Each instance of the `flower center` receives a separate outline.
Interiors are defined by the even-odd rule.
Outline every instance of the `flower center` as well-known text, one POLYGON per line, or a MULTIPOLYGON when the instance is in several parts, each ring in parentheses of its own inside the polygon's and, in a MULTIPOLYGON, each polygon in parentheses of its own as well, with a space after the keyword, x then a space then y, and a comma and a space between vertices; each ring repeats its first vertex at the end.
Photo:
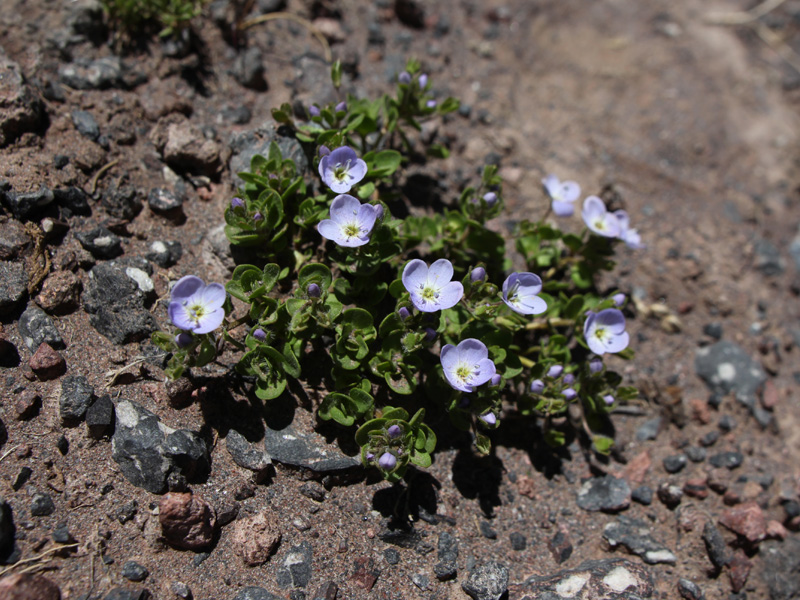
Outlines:
POLYGON ((360 233, 360 227, 355 223, 348 223, 342 227, 343 234, 347 237, 358 237, 360 233))
POLYGON ((457 367, 455 374, 457 378, 463 382, 468 384, 468 380, 472 378, 473 374, 473 369, 467 365, 462 364, 457 367))
POLYGON ((515 282, 511 287, 507 295, 509 303, 516 305, 519 301, 519 286, 520 288, 519 282, 515 282))
POLYGON ((190 319, 196 323, 198 323, 204 316, 206 312, 206 308, 203 304, 196 303, 185 307, 190 319))
POLYGON ((436 289, 429 285, 423 286, 422 287, 421 295, 422 299, 428 302, 433 302, 437 299, 439 295, 436 289))
POLYGON ((333 171, 333 175, 336 180, 341 182, 346 181, 349 177, 350 159, 345 164, 337 163, 334 167, 333 171))
POLYGON ((605 220, 601 218, 597 218, 594 222, 595 228, 602 231, 606 229, 605 224, 605 220))
POLYGON ((605 339, 609 336, 605 327, 599 327, 595 329, 594 335, 596 339, 602 343, 605 343, 605 339))

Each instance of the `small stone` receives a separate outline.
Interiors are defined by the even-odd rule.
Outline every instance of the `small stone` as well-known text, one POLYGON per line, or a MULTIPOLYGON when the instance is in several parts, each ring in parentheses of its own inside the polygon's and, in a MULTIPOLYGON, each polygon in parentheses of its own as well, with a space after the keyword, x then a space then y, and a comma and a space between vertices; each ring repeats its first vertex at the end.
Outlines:
POLYGON ((685 483, 682 490, 688 495, 696 498, 703 499, 708 496, 708 490, 705 478, 690 478, 685 483))
POLYGON ((697 584, 685 578, 680 578, 678 582, 678 590, 682 598, 686 600, 705 600, 705 596, 697 584))
POLYGON ((87 111, 79 110, 72 110, 71 117, 73 124, 80 134, 93 141, 97 141, 100 136, 100 129, 93 115, 87 111))
POLYGON ((368 592, 372 590, 381 572, 374 569, 374 562, 372 558, 364 557, 360 557, 355 560, 355 570, 349 579, 358 587, 368 592))
POLYGON ((106 435, 111 434, 113 428, 114 418, 114 407, 109 394, 105 394, 93 402, 86 411, 86 424, 90 435, 95 439, 99 439, 106 435))
POLYGON ((60 544, 67 544, 74 543, 75 539, 69 531, 68 526, 66 522, 61 522, 57 524, 52 536, 54 541, 60 544))
POLYGON ((730 559, 725 542, 719 531, 713 523, 709 521, 705 524, 702 535, 710 561, 717 570, 721 570, 728 563, 730 559))
POLYGON ((514 551, 522 551, 526 549, 527 543, 525 536, 517 532, 512 532, 510 535, 510 540, 511 546, 514 551))
POLYGON ((686 456, 689 460, 695 463, 698 463, 704 461, 707 455, 707 451, 703 448, 698 446, 690 446, 685 449, 686 456))
POLYGON ((262 512, 254 516, 238 520, 232 525, 231 541, 236 552, 240 555, 247 566, 256 566, 265 563, 277 548, 282 536, 276 525, 276 519, 267 512, 262 512))
POLYGON ((83 419, 94 398, 94 390, 87 380, 85 376, 69 376, 64 378, 61 384, 61 393, 59 398, 60 418, 63 425, 73 425, 83 419))
POLYGON ((0 498, 0 559, 5 560, 8 556, 14 552, 15 540, 15 532, 16 528, 13 519, 11 508, 7 502, 0 498))
POLYGON ((671 509, 675 508, 681 501, 683 494, 681 488, 676 485, 665 483, 660 484, 657 490, 657 494, 662 503, 671 509))
POLYGON ((637 502, 644 505, 651 505, 653 498, 653 489, 646 485, 643 485, 636 488, 632 491, 632 499, 637 502))
POLYGON ((216 528, 216 515, 213 507, 200 497, 189 493, 175 493, 169 492, 159 502, 159 521, 161 525, 163 535, 167 542, 176 547, 192 550, 200 550, 208 547, 213 543, 213 539, 216 528))
POLYGON ((720 417, 718 422, 718 426, 720 430, 727 433, 733 430, 737 425, 736 420, 730 415, 724 415, 720 417))
POLYGON ((101 198, 101 204, 108 214, 119 219, 129 221, 135 218, 142 210, 142 202, 138 188, 131 185, 121 185, 117 183, 112 183, 104 192, 101 198))
POLYGON ((619 479, 610 475, 593 478, 585 482, 578 493, 577 500, 578 506, 584 510, 591 511, 605 511, 610 512, 622 510, 629 506, 631 495, 630 489, 625 479, 619 479))
POLYGON ((104 227, 99 226, 85 232, 76 232, 75 236, 84 248, 97 258, 104 259, 111 259, 117 257, 123 253, 121 238, 104 227))
POLYGON ((29 361, 29 366, 39 379, 43 381, 55 379, 66 373, 66 361, 61 355, 48 344, 43 342, 34 354, 29 361))
POLYGON ((734 593, 738 593, 744 586, 747 581, 752 565, 751 561, 747 557, 742 550, 737 550, 734 554, 728 565, 728 572, 731 583, 731 588, 734 593))
POLYGON ((705 447, 713 446, 718 440, 720 435, 718 431, 713 430, 706 433, 700 440, 700 444, 705 447))
POLYGON ((38 415, 41 407, 41 399, 40 395, 33 391, 29 390, 24 390, 17 398, 14 407, 18 420, 23 421, 31 419, 38 415))
POLYGON ((430 582, 429 578, 427 576, 420 574, 416 573, 411 576, 411 579, 415 586, 421 590, 425 590, 429 588, 430 582))
POLYGON ((568 533, 565 529, 561 528, 548 542, 548 547, 550 550, 556 563, 560 564, 564 562, 572 555, 573 549, 568 533))
POLYGON ((488 522, 482 520, 479 525, 480 532, 482 536, 488 539, 493 539, 491 540, 497 539, 497 532, 490 526, 488 522))
POLYGON ((48 516, 55 512, 55 506, 51 497, 45 493, 38 492, 33 495, 31 500, 30 511, 32 516, 39 517, 48 516))
POLYGON ((154 212, 161 213, 167 213, 181 208, 183 203, 183 199, 170 190, 163 188, 152 188, 148 194, 148 205, 154 212))
POLYGON ((784 540, 789 534, 786 528, 779 521, 773 520, 768 520, 766 527, 766 537, 772 539, 784 540))
POLYGON ((272 462, 268 454, 262 449, 257 448, 254 444, 250 443, 243 435, 231 428, 226 437, 226 446, 228 451, 236 464, 242 467, 256 472, 260 472, 270 467, 272 462))
POLYGON ((27 294, 27 285, 28 281, 25 267, 22 262, 16 262, 0 261, 0 313, 9 314, 22 304, 27 294))
POLYGON ((0 581, 0 598, 7 600, 61 600, 61 595, 59 587, 54 583, 48 579, 40 575, 20 574, 10 574, 0 581))
POLYGON ((177 596, 183 600, 191 600, 192 596, 192 592, 188 585, 183 582, 179 581, 171 582, 170 590, 177 596))
POLYGON ((18 322, 18 331, 28 349, 34 352, 42 343, 46 343, 53 348, 62 350, 65 346, 62 338, 52 319, 42 310, 31 304, 22 314, 18 322))
POLYGON ((388 548, 383 551, 384 558, 388 564, 393 565, 397 565, 400 560, 400 554, 396 549, 392 548, 388 548))
POLYGON ((280 430, 266 428, 264 441, 266 453, 270 456, 273 461, 307 469, 314 472, 324 473, 362 467, 360 458, 347 456, 329 444, 323 436, 314 432, 300 432, 290 425, 280 430))
POLYGON ((117 520, 122 524, 123 524, 133 519, 137 511, 137 504, 136 500, 131 500, 121 506, 116 515, 117 520))
POLYGON ((52 190, 44 185, 40 185, 38 189, 26 192, 17 192, 9 190, 6 191, 0 190, 0 199, 9 209, 15 218, 21 221, 30 220, 34 220, 42 216, 43 209, 53 202, 54 198, 54 194, 52 190))
POLYGON ((738 468, 743 463, 743 455, 739 452, 723 452, 710 456, 709 461, 714 467, 732 469, 738 468))
POLYGON ((52 273, 44 280, 41 291, 35 300, 47 313, 62 315, 72 312, 79 307, 82 284, 80 278, 70 271, 57 271, 52 273))
POLYGON ((766 374, 758 362, 753 360, 744 349, 732 342, 723 340, 704 348, 697 349, 695 360, 695 369, 697 373, 704 381, 712 393, 726 395, 733 392, 737 400, 751 410, 755 414, 757 392, 762 386, 766 380, 766 374))
POLYGON ((123 566, 121 572, 122 576, 131 581, 138 582, 143 581, 149 576, 149 571, 144 567, 134 561, 126 561, 123 566))
POLYGON ((24 466, 20 468, 20 469, 16 477, 12 483, 12 489, 17 491, 23 487, 29 480, 32 474, 32 470, 30 467, 24 466))
POLYGON ((646 522, 620 515, 616 520, 606 525, 603 531, 603 537, 613 547, 620 545, 640 557, 649 564, 655 564, 662 563, 675 564, 677 559, 673 553, 662 544, 656 541, 650 534, 650 527, 646 522))
POLYGON ((322 584, 321 584, 317 591, 314 595, 313 600, 336 600, 338 591, 338 585, 333 581, 330 580, 322 584))
POLYGON ((766 537, 766 521, 762 509, 754 502, 749 502, 731 508, 724 511, 719 518, 719 523, 741 536, 751 543, 758 543, 766 537))
POLYGON ((283 600, 263 588, 252 586, 248 586, 239 591, 233 600, 283 600))
POLYGON ((457 566, 455 562, 447 562, 443 561, 435 564, 433 569, 435 575, 439 581, 447 581, 456 577, 457 573, 457 566))
POLYGON ((687 457, 683 454, 679 454, 677 455, 672 455, 664 458, 663 463, 664 469, 669 473, 673 474, 683 470, 688 463, 687 457))
POLYGON ((238 54, 234 62, 233 73, 237 81, 244 87, 259 91, 263 91, 267 89, 267 82, 264 76, 263 52, 256 46, 251 46, 238 54))
POLYGON ((728 488, 730 481, 730 472, 728 469, 720 468, 715 468, 708 472, 708 485, 710 489, 720 494, 724 493, 728 488))
POLYGON ((32 244, 32 240, 22 224, 18 221, 13 219, 6 220, 0 228, 0 261, 9 261, 17 258, 23 254, 32 244))
POLYGON ((623 474, 625 479, 630 485, 641 484, 644 480, 651 466, 652 462, 650 454, 647 450, 643 450, 630 460, 624 469, 623 474))
POLYGON ((723 333, 723 329, 722 325, 718 322, 707 323, 707 324, 703 326, 703 333, 708 336, 715 340, 721 340, 723 333))
POLYGON ((470 571, 467 580, 462 583, 462 589, 475 600, 499 600, 507 592, 508 584, 509 572, 507 567, 500 563, 493 562, 477 566, 470 571))
POLYGON ((178 262, 182 255, 182 247, 180 243, 176 241, 163 241, 157 240, 150 244, 148 253, 144 256, 149 260, 163 268, 169 268, 178 262))
POLYGON ((311 481, 300 486, 299 491, 302 495, 317 502, 322 502, 325 498, 325 488, 321 484, 311 481))
POLYGON ((56 442, 56 446, 60 453, 65 456, 67 455, 69 448, 69 442, 66 437, 63 433, 56 442))
POLYGON ((644 422, 636 431, 636 439, 640 441, 652 440, 656 439, 657 436, 662 427, 663 419, 659 416, 644 422))
POLYGON ((283 588, 291 586, 294 588, 305 588, 311 580, 312 572, 312 549, 309 541, 304 541, 297 546, 290 548, 278 568, 276 576, 276 581, 279 586, 283 588))
POLYGON ((181 408, 186 406, 192 400, 192 393, 195 388, 191 381, 186 377, 181 377, 175 380, 170 380, 165 383, 165 388, 170 405, 176 408, 181 408))

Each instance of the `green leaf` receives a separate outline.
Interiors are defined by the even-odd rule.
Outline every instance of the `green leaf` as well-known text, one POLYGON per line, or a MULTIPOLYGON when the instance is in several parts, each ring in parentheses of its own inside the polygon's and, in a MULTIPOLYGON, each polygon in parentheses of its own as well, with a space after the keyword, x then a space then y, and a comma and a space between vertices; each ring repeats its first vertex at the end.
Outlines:
POLYGON ((331 80, 334 88, 339 89, 341 85, 342 73, 342 68, 341 61, 337 60, 332 64, 331 69, 331 80))
POLYGON ((486 455, 490 454, 491 446, 491 441, 488 436, 480 432, 476 434, 475 445, 477 449, 481 454, 486 455))
POLYGON ((300 289, 305 291, 311 283, 316 283, 324 291, 328 290, 332 282, 332 275, 329 267, 321 263, 308 263, 301 268, 298 274, 298 282, 300 289))
POLYGON ((596 451, 601 454, 606 455, 610 454, 610 452, 614 444, 614 440, 612 438, 600 435, 595 435, 593 438, 593 445, 596 451))
POLYGON ((348 427, 354 424, 356 410, 350 397, 344 394, 334 392, 327 395, 320 405, 317 413, 320 418, 324 420, 333 420, 342 425, 348 427))
POLYGON ((373 178, 381 178, 391 176, 399 167, 402 161, 402 155, 398 152, 394 150, 383 150, 371 156, 373 166, 369 171, 369 176, 373 178))

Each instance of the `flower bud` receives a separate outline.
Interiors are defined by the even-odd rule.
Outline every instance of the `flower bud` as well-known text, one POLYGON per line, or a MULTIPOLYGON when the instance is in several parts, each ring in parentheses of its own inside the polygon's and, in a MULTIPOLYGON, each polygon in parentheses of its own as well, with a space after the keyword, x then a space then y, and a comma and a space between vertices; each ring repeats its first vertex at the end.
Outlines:
POLYGON ((428 81, 428 75, 424 73, 419 76, 419 80, 418 81, 420 89, 424 89, 427 85, 428 81))
POLYGON ((547 375, 548 377, 557 378, 562 374, 563 370, 563 365, 554 365, 549 368, 547 375))
POLYGON ((603 369, 603 364, 602 359, 596 357, 589 360, 589 369, 592 374, 595 374, 599 372, 603 369))
POLYGON ((502 376, 498 374, 494 374, 490 380, 490 385, 494 387, 495 387, 499 386, 502 380, 502 376))
POLYGON ((307 288, 307 294, 309 298, 319 298, 321 295, 321 290, 318 284, 314 283, 310 283, 307 288))
POLYGON ((609 394, 603 396, 603 399, 606 405, 610 405, 614 404, 615 400, 614 396, 609 394))
POLYGON ((575 381, 575 377, 573 374, 569 373, 564 375, 562 380, 564 384, 564 385, 571 386, 575 381))
POLYGON ((392 470, 396 465, 397 461, 394 455, 386 451, 378 460, 378 464, 382 469, 387 470, 392 470))
POLYGON ((493 206, 497 201, 498 198, 496 193, 494 192, 487 192, 487 193, 483 195, 483 199, 489 207, 493 206))
POLYGON ((254 222, 257 222, 263 220, 263 216, 260 212, 256 212, 253 216, 252 218, 254 222))
POLYGON ((536 395, 540 394, 544 391, 545 385, 543 381, 539 379, 536 379, 531 382, 530 386, 530 390, 532 394, 536 394, 536 395))
POLYGON ((431 343, 436 340, 437 334, 435 330, 429 327, 425 329, 425 342, 430 343, 431 343))
POLYGON ((252 331, 252 337, 261 342, 265 341, 267 337, 267 336, 266 332, 262 329, 260 328, 256 328, 256 329, 252 331))
POLYGON ((411 76, 408 72, 404 71, 399 74, 398 79, 399 83, 405 84, 409 84, 411 81, 411 76))
POLYGON ((616 306, 621 306, 625 303, 626 297, 627 296, 623 293, 617 293, 612 296, 612 299, 616 306))
POLYGON ((494 426, 496 424, 497 420, 496 416, 491 412, 490 412, 483 415, 480 415, 480 419, 490 426, 494 426))
POLYGON ((244 208, 245 204, 243 200, 242 199, 238 197, 234 197, 231 201, 231 209, 244 208))
POLYGON ((478 282, 485 281, 486 277, 486 270, 482 267, 476 267, 471 271, 470 278, 471 282, 475 283, 478 282))
POLYGON ((398 314, 400 318, 404 321, 408 319, 411 315, 410 311, 405 307, 401 307, 398 311, 398 314))
POLYGON ((378 205, 374 205, 376 209, 376 221, 378 221, 382 219, 384 215, 384 208, 382 204, 376 204, 378 205))
POLYGON ((375 457, 375 455, 371 452, 367 452, 366 454, 366 458, 368 461, 372 461, 375 457))
POLYGON ((193 340, 193 337, 190 333, 181 332, 176 335, 174 339, 176 343, 179 348, 185 348, 192 344, 193 340))
POLYGON ((315 105, 311 105, 308 109, 309 114, 311 117, 315 117, 320 116, 321 112, 319 108, 315 105))
POLYGON ((336 104, 335 109, 336 112, 346 111, 347 109, 347 105, 346 101, 343 101, 336 104))
POLYGON ((427 101, 426 102, 426 107, 430 109, 435 108, 437 105, 438 104, 436 100, 431 99, 427 101))
POLYGON ((330 154, 331 153, 330 149, 326 146, 325 145, 321 145, 318 150, 318 156, 323 157, 330 154))
POLYGON ((387 436, 392 439, 396 439, 402 435, 402 428, 396 424, 391 426, 387 430, 387 436))
POLYGON ((566 399, 567 401, 571 401, 575 399, 577 397, 577 393, 573 388, 569 387, 562 390, 562 394, 566 399))

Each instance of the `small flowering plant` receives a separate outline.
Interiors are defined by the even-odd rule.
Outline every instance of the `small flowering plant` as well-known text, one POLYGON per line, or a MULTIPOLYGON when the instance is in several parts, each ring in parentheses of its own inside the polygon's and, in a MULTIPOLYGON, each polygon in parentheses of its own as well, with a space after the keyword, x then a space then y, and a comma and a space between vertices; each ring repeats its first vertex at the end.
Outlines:
MULTIPOLYGON (((176 282, 167 311, 175 331, 155 333, 153 341, 171 354, 166 376, 175 377, 213 360, 229 366, 245 391, 263 401, 294 397, 302 385, 315 407, 318 427, 354 428, 363 463, 394 483, 412 466, 427 467, 432 461, 437 435, 424 416, 447 417, 456 428, 469 432, 476 448, 486 454, 508 417, 536 418, 543 439, 555 446, 565 443, 572 427, 589 434, 596 452, 608 452, 614 440, 600 434, 610 410, 636 396, 636 389, 624 386, 609 356, 632 357, 619 291, 600 293, 597 276, 612 269, 615 244, 641 249, 641 238, 624 211, 610 212, 598 196, 587 197, 581 213, 586 228, 578 233, 566 220, 581 193, 578 183, 546 177, 542 220, 525 220, 503 232, 504 188, 496 165, 488 165, 440 210, 405 210, 401 171, 407 162, 448 156, 446 140, 420 135, 424 121, 436 120, 459 107, 456 100, 439 96, 437 82, 414 60, 397 77, 394 91, 374 100, 342 95, 328 105, 312 104, 300 119, 287 104, 272 112, 281 127, 265 156, 255 156, 225 210, 226 231, 237 264, 225 286, 190 275, 176 282), (283 155, 288 143, 305 154, 301 160, 283 155), (547 221, 553 212, 564 229, 547 221)), ((341 90, 342 69, 336 62, 331 72, 335 90, 341 90)))

